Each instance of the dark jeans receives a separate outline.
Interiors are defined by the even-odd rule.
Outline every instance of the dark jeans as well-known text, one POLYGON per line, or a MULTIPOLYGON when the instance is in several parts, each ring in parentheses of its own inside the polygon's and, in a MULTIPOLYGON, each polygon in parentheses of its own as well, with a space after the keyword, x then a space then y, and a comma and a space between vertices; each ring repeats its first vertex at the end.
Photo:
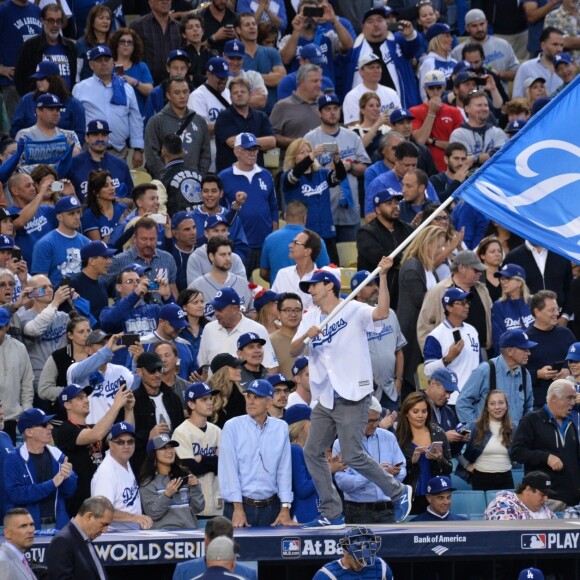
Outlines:
POLYGON ((246 269, 247 278, 251 279, 252 274, 253 270, 254 270, 260 267, 260 262, 262 250, 261 247, 257 249, 250 249, 245 265, 246 269))
POLYGON ((4 432, 8 434, 10 437, 12 441, 13 445, 16 445, 16 433, 17 421, 15 420, 6 420, 4 423, 4 429, 3 427, 4 432))
POLYGON ((399 411, 400 401, 399 397, 395 402, 388 396, 383 392, 380 401, 381 406, 390 411, 399 411))
POLYGON ((325 243, 329 257, 331 263, 338 265, 339 263, 339 259, 336 240, 336 236, 332 238, 324 238, 325 243))
POLYGON ((371 507, 366 504, 358 504, 355 502, 345 501, 345 520, 347 524, 360 524, 383 523, 394 523, 394 514, 393 510, 387 507, 387 503, 383 509, 376 507, 371 507))
POLYGON ((481 491, 493 490, 514 489, 514 483, 511 470, 499 473, 485 473, 475 470, 471 475, 471 482, 473 490, 483 490, 481 491))
MULTIPOLYGON (((277 497, 270 505, 263 507, 255 507, 247 504, 243 504, 244 510, 248 524, 253 527, 263 527, 270 526, 276 519, 279 514, 281 508, 279 499, 277 497)), ((233 516, 234 507, 232 503, 228 502, 225 502, 224 507, 224 516, 231 520, 233 516)))

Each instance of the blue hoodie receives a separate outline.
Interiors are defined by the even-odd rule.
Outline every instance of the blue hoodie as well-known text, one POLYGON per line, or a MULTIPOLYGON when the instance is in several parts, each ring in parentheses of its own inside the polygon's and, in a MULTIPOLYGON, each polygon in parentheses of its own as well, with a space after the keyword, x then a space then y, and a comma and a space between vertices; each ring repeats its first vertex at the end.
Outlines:
POLYGON ((501 335, 507 330, 513 328, 518 328, 525 329, 534 322, 534 318, 531 312, 529 303, 525 302, 523 298, 513 299, 508 298, 504 301, 499 300, 494 302, 492 308, 492 346, 495 357, 499 352, 499 340, 501 335))

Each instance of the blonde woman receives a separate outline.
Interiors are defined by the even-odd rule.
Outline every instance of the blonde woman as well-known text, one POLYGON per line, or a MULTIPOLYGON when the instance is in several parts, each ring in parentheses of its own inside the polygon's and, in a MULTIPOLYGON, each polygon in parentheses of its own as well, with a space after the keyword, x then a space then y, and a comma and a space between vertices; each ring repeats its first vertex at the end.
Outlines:
POLYGON ((418 74, 420 93, 423 102, 427 99, 424 87, 424 78, 427 73, 433 70, 441 70, 448 81, 457 62, 450 56, 453 43, 453 39, 450 28, 447 24, 441 23, 435 23, 428 28, 424 35, 428 43, 428 53, 423 60, 419 68, 418 74))
POLYGON ((241 367, 244 361, 238 359, 227 353, 222 353, 215 356, 212 360, 210 366, 212 375, 206 383, 220 392, 215 395, 214 401, 213 412, 209 421, 222 429, 227 419, 246 414, 245 398, 240 385, 241 377, 241 367))

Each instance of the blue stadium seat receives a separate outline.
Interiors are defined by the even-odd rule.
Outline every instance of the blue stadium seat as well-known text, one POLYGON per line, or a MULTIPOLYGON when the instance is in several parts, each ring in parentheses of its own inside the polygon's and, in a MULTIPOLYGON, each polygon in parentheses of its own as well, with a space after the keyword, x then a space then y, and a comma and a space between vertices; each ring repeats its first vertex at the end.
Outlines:
POLYGON ((512 475, 514 482, 514 486, 516 486, 521 483, 524 476, 524 472, 523 468, 521 469, 512 469, 512 475))
POLYGON ((458 476, 454 474, 451 474, 450 478, 452 483, 452 485, 455 489, 460 490, 466 490, 471 491, 472 487, 470 483, 466 482, 465 480, 458 476))
POLYGON ((471 519, 481 519, 482 516, 487 506, 486 502, 485 493, 482 491, 464 490, 459 490, 452 493, 452 506, 451 510, 455 513, 469 514, 471 519))

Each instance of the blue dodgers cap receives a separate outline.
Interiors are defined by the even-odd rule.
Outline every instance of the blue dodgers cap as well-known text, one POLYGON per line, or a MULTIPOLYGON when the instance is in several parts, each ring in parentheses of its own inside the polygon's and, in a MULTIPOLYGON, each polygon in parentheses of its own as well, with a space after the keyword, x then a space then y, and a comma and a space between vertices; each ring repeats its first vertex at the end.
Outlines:
POLYGON ((508 263, 503 266, 501 270, 494 272, 494 277, 499 278, 504 277, 508 278, 512 278, 515 276, 519 277, 525 280, 526 278, 526 272, 520 265, 508 263))
POLYGON ((435 23, 426 30, 425 37, 428 43, 434 38, 439 35, 444 34, 451 34, 451 29, 448 24, 444 23, 435 23))
POLYGON ((184 393, 184 401, 194 401, 202 397, 209 395, 217 395, 220 391, 217 389, 213 389, 207 384, 203 382, 195 382, 186 389, 184 393))
POLYGON ((257 147, 259 148, 260 146, 254 134, 246 132, 237 135, 234 143, 234 147, 240 147, 245 149, 249 149, 257 147))
POLYGON ((123 268, 123 272, 128 271, 132 271, 136 272, 139 276, 142 276, 148 272, 149 272, 153 269, 149 266, 143 266, 137 263, 131 263, 129 264, 123 268))
POLYGON ((37 79, 43 79, 47 77, 47 76, 60 75, 60 70, 59 66, 55 63, 51 61, 46 60, 42 60, 37 66, 34 74, 32 74, 30 78, 37 79))
POLYGON ((441 383, 447 392, 453 392, 458 391, 458 379, 456 373, 448 369, 444 368, 438 368, 430 375, 430 380, 435 380, 441 383))
POLYGON ((309 360, 307 357, 303 356, 304 357, 300 357, 295 360, 291 370, 292 374, 293 377, 297 375, 309 364, 309 360))
POLYGON ((324 58, 322 53, 320 49, 315 43, 309 43, 304 45, 297 57, 308 60, 311 64, 319 65, 324 62, 324 58))
POLYGON ((524 119, 514 119, 509 123, 507 129, 506 127, 505 132, 508 134, 514 134, 518 132, 526 125, 527 121, 524 119))
POLYGON ((4 328, 6 326, 10 323, 10 314, 6 308, 0 308, 0 328, 4 328))
POLYGON ((512 347, 523 349, 531 349, 539 345, 536 342, 529 340, 528 336, 524 330, 517 328, 507 329, 500 337, 499 344, 500 349, 512 347))
POLYGON ((4 235, 0 235, 0 250, 5 250, 14 248, 15 244, 15 242, 13 238, 9 236, 4 235))
POLYGON ((133 425, 127 422, 118 422, 111 427, 110 436, 111 439, 115 439, 123 435, 131 435, 135 438, 135 430, 133 425))
POLYGON ((442 298, 442 304, 443 306, 452 304, 453 302, 462 300, 466 299, 470 300, 473 298, 473 294, 470 292, 465 292, 456 287, 452 287, 447 290, 444 294, 442 298))
POLYGON ((297 404, 291 406, 285 410, 283 420, 289 425, 296 423, 303 420, 310 420, 311 414, 312 409, 308 405, 302 404, 297 404))
POLYGON ((327 270, 316 270, 310 279, 311 280, 302 281, 298 284, 301 291, 307 293, 310 285, 315 284, 321 282, 328 283, 332 283, 336 288, 340 289, 341 285, 341 281, 335 276, 327 270))
POLYGON ((225 308, 230 305, 241 306, 241 300, 239 294, 232 288, 226 287, 219 290, 216 294, 214 298, 209 304, 216 310, 220 310, 225 308))
POLYGON ((177 211, 172 217, 171 226, 172 230, 177 229, 178 226, 184 221, 188 219, 193 219, 191 214, 185 211, 177 211))
POLYGON ((56 214, 79 210, 81 209, 81 205, 79 201, 76 197, 72 196, 64 196, 57 201, 54 207, 56 214))
POLYGON ((62 105, 61 101, 58 96, 51 93, 45 93, 40 95, 36 101, 36 108, 57 108, 61 109, 62 105))
POLYGON ((108 122, 104 120, 91 120, 87 125, 86 130, 86 134, 91 135, 89 134, 102 133, 111 133, 108 122))
POLYGON ((318 98, 318 108, 319 110, 327 106, 335 104, 340 106, 341 102, 339 98, 336 94, 332 93, 330 94, 324 94, 318 98))
POLYGON ((237 39, 233 39, 226 42, 224 46, 223 54, 231 58, 242 58, 245 54, 245 47, 244 43, 237 39))
POLYGON ((20 214, 15 212, 11 214, 11 211, 6 208, 0 207, 0 221, 5 219, 9 219, 13 221, 17 219, 18 218, 20 214))
POLYGON ((61 392, 58 397, 59 404, 63 407, 65 402, 69 402, 73 399, 77 397, 81 392, 85 392, 88 396, 93 392, 93 388, 90 386, 82 387, 77 384, 69 384, 67 387, 63 388, 61 392))
POLYGON ((229 67, 227 63, 223 58, 219 57, 212 57, 207 63, 207 71, 213 74, 217 77, 221 79, 228 78, 231 74, 229 67))
POLYGON ((189 325, 187 314, 179 305, 172 303, 163 306, 159 311, 158 318, 167 322, 175 329, 182 329, 188 327, 189 325))
POLYGON ((80 255, 82 261, 86 261, 90 258, 97 257, 111 257, 115 254, 117 250, 109 248, 105 242, 101 241, 92 241, 81 249, 80 255))
POLYGON ((537 568, 530 567, 524 569, 519 573, 518 580, 544 580, 545 577, 542 571, 537 568))
POLYGON ((270 290, 265 290, 254 297, 254 305, 255 309, 259 312, 263 307, 272 302, 278 301, 281 295, 270 290))
POLYGON ((110 48, 106 45, 98 45, 90 50, 88 53, 88 60, 93 61, 98 59, 104 57, 112 58, 112 54, 110 48))
POLYGON ((262 339, 257 333, 249 332, 243 334, 238 338, 237 343, 237 349, 240 350, 244 348, 249 344, 254 343, 258 343, 262 345, 262 346, 266 344, 266 340, 262 339))
POLYGON ((396 13, 390 8, 385 6, 380 7, 376 7, 368 10, 364 13, 362 23, 363 23, 370 17, 374 15, 378 15, 382 16, 386 18, 396 13))
POLYGON ((398 192, 394 192, 390 189, 386 189, 378 192, 374 195, 373 200, 374 205, 375 209, 378 205, 387 202, 393 199, 402 199, 402 194, 398 192))
POLYGON ((461 60, 457 62, 452 71, 452 75, 455 75, 462 72, 466 72, 473 71, 473 69, 472 65, 469 61, 463 60, 461 60))
POLYGON ((20 416, 18 420, 17 426, 20 433, 23 434, 26 429, 46 424, 52 420, 56 415, 46 415, 45 412, 37 408, 31 408, 23 412, 20 416))
POLYGON ((577 343, 574 343, 570 346, 565 360, 569 361, 578 362, 580 361, 580 342, 575 342, 577 343))
POLYGON ((394 124, 406 119, 411 119, 411 120, 415 118, 408 109, 400 108, 399 109, 395 109, 391 111, 389 119, 390 123, 394 124))
POLYGON ((179 447, 179 443, 176 441, 171 439, 168 434, 165 433, 154 437, 148 440, 146 448, 147 454, 157 450, 162 449, 168 445, 174 448, 179 447))
POLYGON ((226 218, 220 214, 213 214, 209 215, 204 224, 204 229, 211 229, 222 223, 229 227, 230 225, 226 218))
POLYGON ((570 54, 571 53, 563 52, 558 54, 554 57, 552 62, 555 69, 557 69, 558 64, 570 64, 574 61, 573 60, 570 54))
POLYGON ((459 87, 462 84, 469 81, 473 81, 476 85, 481 84, 477 81, 484 79, 480 79, 473 73, 468 70, 464 70, 464 71, 457 73, 454 79, 453 83, 455 87, 459 87))
POLYGON ((190 59, 186 51, 179 49, 174 49, 176 50, 171 50, 168 55, 166 62, 168 65, 171 61, 176 60, 183 60, 189 63, 190 63, 190 59))
MULTIPOLYGON (((369 276, 371 272, 367 270, 362 270, 355 273, 351 279, 350 285, 352 290, 359 286, 359 284, 369 276)), ((378 284, 378 276, 369 282, 369 284, 378 284)))
POLYGON ((268 397, 273 398, 274 394, 272 385, 266 380, 258 379, 251 382, 246 389, 246 392, 250 392, 260 397, 268 397))
POLYGON ((433 495, 447 491, 455 491, 455 487, 452 487, 451 479, 446 476, 435 476, 428 481, 427 486, 427 495, 433 495))
POLYGON ((285 384, 291 389, 296 388, 296 383, 293 381, 287 378, 282 373, 275 373, 277 374, 270 375, 266 377, 266 380, 274 387, 280 384, 285 384))

